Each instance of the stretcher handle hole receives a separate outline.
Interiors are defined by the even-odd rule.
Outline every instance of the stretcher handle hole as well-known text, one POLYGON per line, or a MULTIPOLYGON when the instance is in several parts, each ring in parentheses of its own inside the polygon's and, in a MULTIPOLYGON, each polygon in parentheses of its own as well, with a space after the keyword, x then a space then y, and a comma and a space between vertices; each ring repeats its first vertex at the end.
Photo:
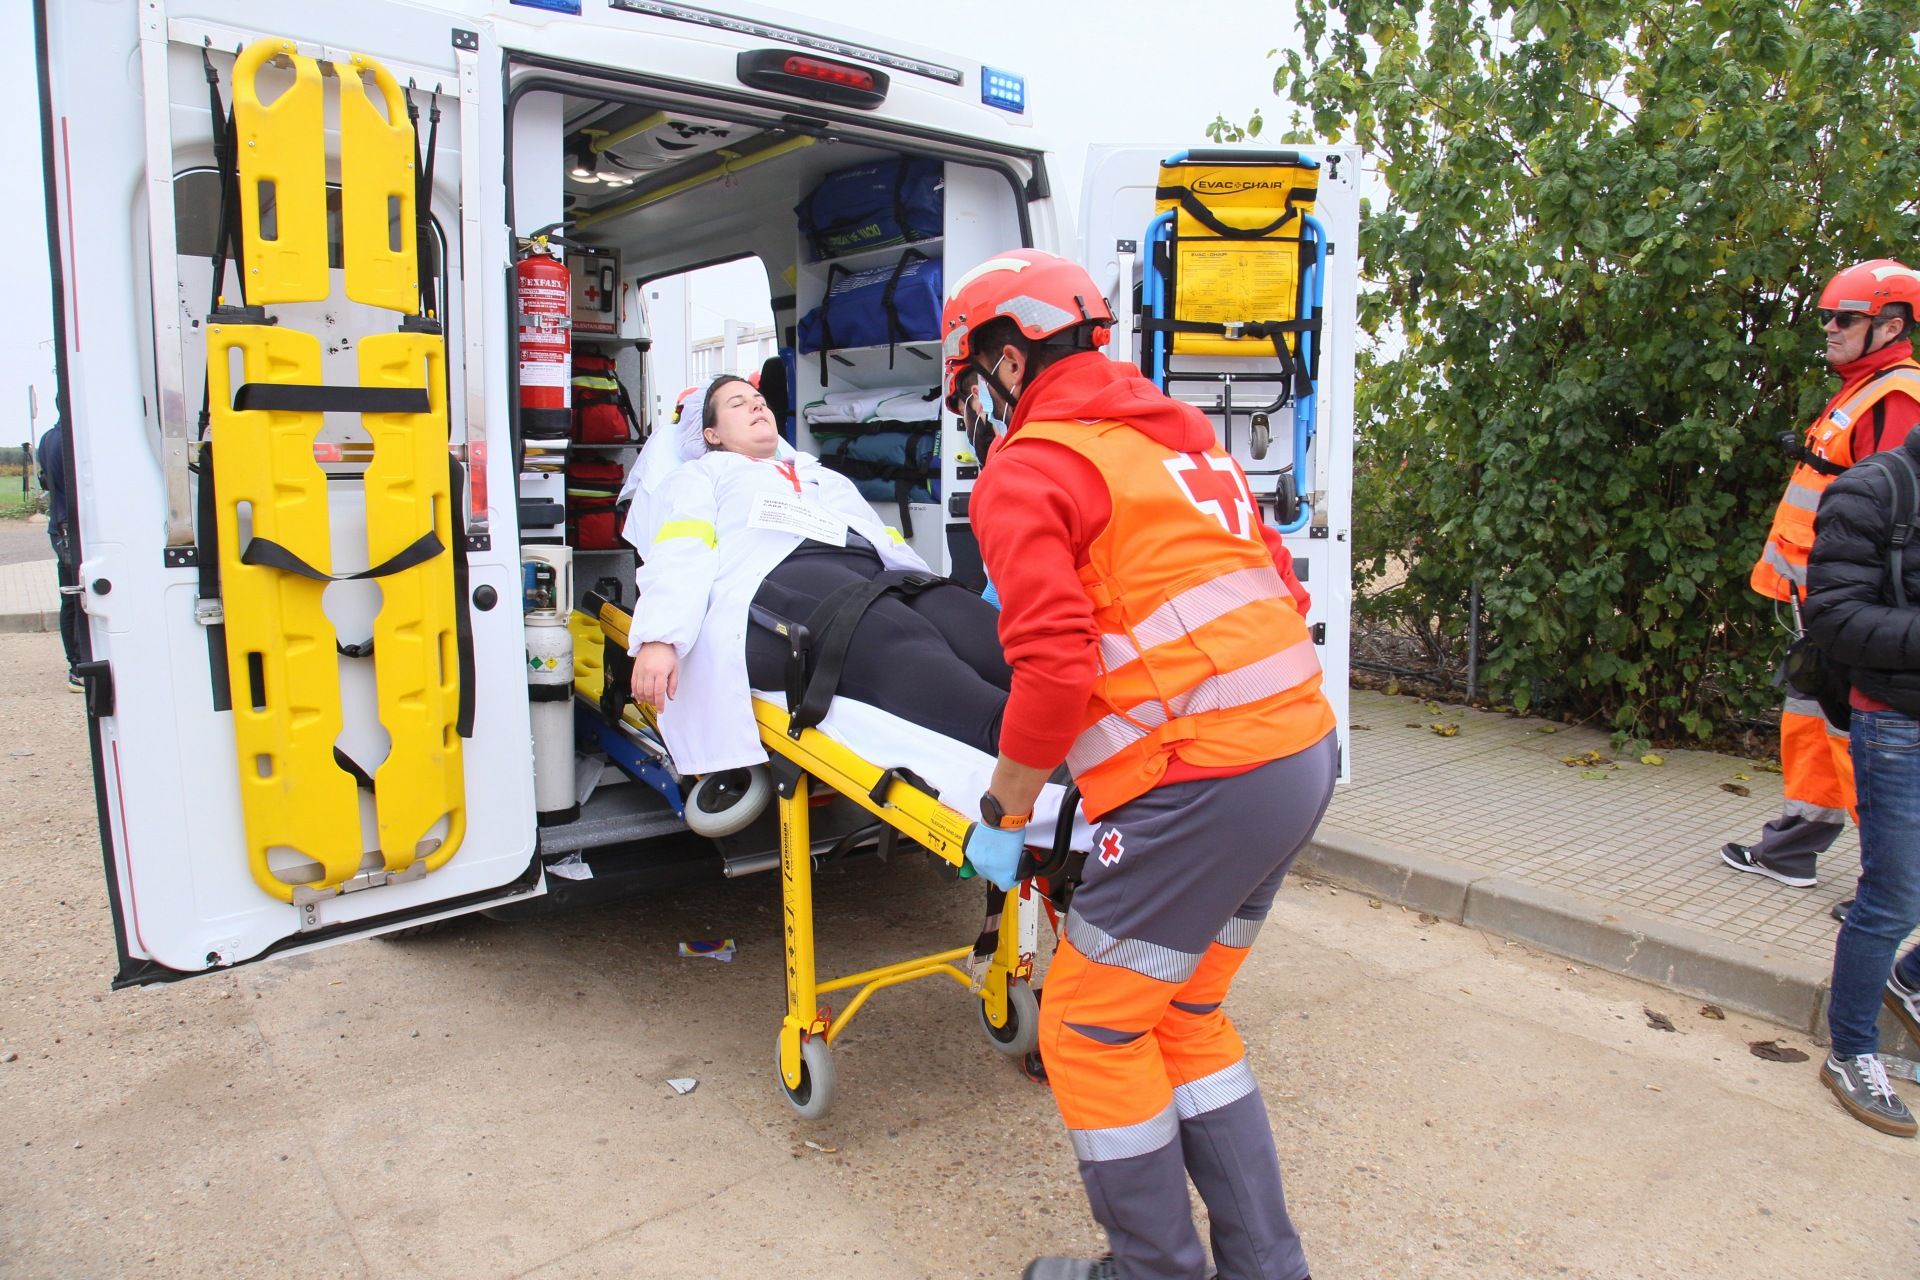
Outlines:
POLYGON ((397 194, 389 194, 388 199, 388 212, 389 252, 398 254, 402 247, 402 198, 397 194))
MULTIPOLYGON (((256 712, 266 710, 266 696, 264 666, 264 654, 258 651, 247 653, 249 692, 249 706, 256 712)), ((260 760, 265 761, 267 757, 262 756, 260 760)), ((263 772, 261 776, 270 776, 263 772)))
POLYGON ((256 186, 256 196, 259 236, 263 241, 278 241, 276 185, 274 179, 260 179, 256 186))
POLYGON ((256 775, 262 779, 270 779, 273 775, 273 759, 270 754, 262 753, 255 756, 256 775))

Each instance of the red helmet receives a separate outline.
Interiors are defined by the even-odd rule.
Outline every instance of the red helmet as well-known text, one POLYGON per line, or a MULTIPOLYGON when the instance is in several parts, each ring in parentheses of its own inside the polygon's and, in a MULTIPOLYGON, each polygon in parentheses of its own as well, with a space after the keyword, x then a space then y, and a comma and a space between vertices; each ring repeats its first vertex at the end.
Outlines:
POLYGON ((1817 303, 1818 309, 1860 313, 1877 317, 1887 303, 1904 303, 1916 313, 1920 313, 1920 272, 1891 259, 1875 259, 1841 270, 1826 284, 1817 303))
POLYGON ((1058 340, 1062 334, 1078 349, 1093 350, 1107 343, 1113 318, 1111 308, 1088 273, 1079 265, 1061 257, 1030 249, 1015 249, 994 255, 960 277, 953 285, 943 313, 943 359, 947 405, 958 413, 959 379, 973 364, 972 331, 1001 315, 1013 319, 1024 336, 1035 341, 1058 340))

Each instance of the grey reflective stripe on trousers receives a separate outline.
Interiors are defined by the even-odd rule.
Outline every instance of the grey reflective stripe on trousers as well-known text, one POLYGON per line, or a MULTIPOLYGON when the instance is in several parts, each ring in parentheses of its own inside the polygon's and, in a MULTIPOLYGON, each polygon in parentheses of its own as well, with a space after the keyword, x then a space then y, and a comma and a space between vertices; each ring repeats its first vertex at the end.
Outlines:
POLYGON ((1773 542, 1769 541, 1763 552, 1762 561, 1793 584, 1802 588, 1806 586, 1806 571, 1804 567, 1794 565, 1788 561, 1773 542))
POLYGON ((1256 1091, 1257 1083, 1244 1057, 1233 1064, 1209 1075, 1174 1087, 1174 1106, 1180 1119, 1187 1120, 1224 1107, 1256 1091))
POLYGON ((1791 482, 1785 491, 1784 502, 1788 505, 1812 513, 1817 511, 1821 495, 1820 492, 1801 484, 1791 482))
POLYGON ((1824 712, 1817 700, 1790 696, 1784 700, 1783 709, 1784 713, 1825 720, 1824 712))
POLYGON ((1244 569, 1225 574, 1184 591, 1166 600, 1133 629, 1132 635, 1104 633, 1100 638, 1100 654, 1106 670, 1112 671, 1137 659, 1141 652, 1183 637, 1242 606, 1288 595, 1276 569, 1270 567, 1244 569))
POLYGON ((1222 927, 1216 937, 1216 941, 1225 946, 1242 949, 1250 948, 1257 937, 1264 920, 1235 917, 1222 927))
POLYGON ((1257 702, 1289 691, 1322 673, 1312 639, 1304 638, 1289 647, 1233 671, 1217 673, 1165 704, 1156 700, 1142 703, 1123 713, 1111 713, 1083 731, 1068 754, 1066 763, 1075 775, 1087 771, 1141 739, 1173 717, 1202 714, 1257 702))
POLYGON ((1127 1159, 1157 1151, 1175 1141, 1179 1133, 1179 1119, 1174 1106, 1170 1105, 1152 1118, 1132 1125, 1090 1130, 1068 1130, 1077 1158, 1085 1162, 1103 1162, 1127 1159))
POLYGON ((1066 937, 1079 952, 1092 962, 1128 969, 1145 977, 1173 983, 1183 983, 1192 977, 1202 957, 1138 939, 1118 939, 1084 919, 1077 911, 1070 909, 1065 928, 1066 937))
POLYGON ((1788 799, 1783 802, 1782 811, 1785 816, 1797 817, 1813 822, 1844 824, 1848 821, 1848 812, 1844 809, 1825 807, 1794 799, 1788 799))

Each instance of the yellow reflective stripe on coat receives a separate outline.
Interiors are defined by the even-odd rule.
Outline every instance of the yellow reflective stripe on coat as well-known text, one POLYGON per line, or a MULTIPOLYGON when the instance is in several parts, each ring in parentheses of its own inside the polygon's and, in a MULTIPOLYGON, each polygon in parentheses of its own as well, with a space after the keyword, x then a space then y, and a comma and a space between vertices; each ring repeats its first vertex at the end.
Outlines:
POLYGON ((667 522, 663 525, 654 540, 654 545, 677 538, 694 538, 703 542, 710 548, 717 547, 717 536, 713 524, 707 521, 689 520, 667 522))
POLYGON ((893 545, 906 545, 906 539, 898 529, 890 525, 884 527, 893 545))

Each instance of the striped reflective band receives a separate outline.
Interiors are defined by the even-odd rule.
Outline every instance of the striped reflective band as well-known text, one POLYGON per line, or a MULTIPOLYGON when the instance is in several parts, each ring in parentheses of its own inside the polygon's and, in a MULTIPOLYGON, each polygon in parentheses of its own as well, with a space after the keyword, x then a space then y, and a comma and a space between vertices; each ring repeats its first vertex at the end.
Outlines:
POLYGON ((1783 501, 1788 505, 1811 513, 1817 511, 1822 492, 1798 483, 1792 483, 1787 487, 1783 501))
POLYGON ((694 520, 670 521, 662 525, 654 540, 655 544, 678 538, 694 538, 703 542, 710 548, 717 547, 717 538, 715 528, 710 522, 694 520))
POLYGON ((1090 1130, 1068 1130, 1078 1160, 1091 1163, 1121 1160, 1158 1151, 1172 1143, 1179 1135, 1179 1121, 1173 1105, 1169 1105, 1162 1112, 1147 1120, 1132 1125, 1090 1130))
POLYGON ((1067 938, 1078 951, 1092 962, 1128 969, 1148 978, 1173 983, 1184 983, 1193 975, 1201 959, 1200 955, 1188 953, 1138 939, 1118 939, 1070 909, 1065 929, 1067 938))
POLYGON ((1762 562, 1782 577, 1797 586, 1804 588, 1806 584, 1806 571, 1804 566, 1797 566, 1788 561, 1780 551, 1777 545, 1770 541, 1763 552, 1762 562))
POLYGON ((905 545, 906 539, 898 529, 890 525, 884 527, 892 545, 905 545))
POLYGON ((620 388, 616 380, 611 377, 603 377, 577 374, 571 379, 574 387, 595 390, 616 391, 620 388))
POLYGON ((1856 419, 1875 402, 1890 392, 1900 391, 1920 400, 1920 375, 1910 369, 1884 374, 1868 383, 1854 396, 1827 415, 1844 426, 1856 419))
POLYGON ((1082 773, 1139 741, 1172 718, 1210 713, 1258 702, 1293 689, 1320 674, 1321 668, 1311 639, 1304 639, 1280 651, 1241 668, 1209 677, 1165 704, 1153 700, 1103 718, 1079 735, 1066 761, 1073 774, 1082 773))
POLYGON ((1239 607, 1262 600, 1277 599, 1287 594, 1277 571, 1270 566, 1237 570, 1191 588, 1166 600, 1135 628, 1131 637, 1124 634, 1105 634, 1100 637, 1100 652, 1105 669, 1112 671, 1138 658, 1140 649, 1149 649, 1183 637, 1239 607))
POLYGON ((1801 818, 1805 821, 1841 825, 1845 824, 1848 818, 1847 810, 1821 806, 1798 800, 1788 799, 1783 803, 1782 812, 1784 816, 1801 818))
POLYGON ((1257 937, 1264 921, 1260 919, 1249 919, 1237 917, 1229 920, 1216 936, 1216 941, 1224 946, 1242 949, 1250 948, 1257 937))
POLYGON ((1217 1110, 1255 1092, 1257 1084, 1244 1058, 1210 1075, 1174 1087, 1174 1105, 1179 1119, 1186 1120, 1217 1110))
POLYGON ((1824 713, 1817 700, 1789 696, 1784 702, 1783 709, 1784 714, 1800 716, 1824 720, 1824 713))

